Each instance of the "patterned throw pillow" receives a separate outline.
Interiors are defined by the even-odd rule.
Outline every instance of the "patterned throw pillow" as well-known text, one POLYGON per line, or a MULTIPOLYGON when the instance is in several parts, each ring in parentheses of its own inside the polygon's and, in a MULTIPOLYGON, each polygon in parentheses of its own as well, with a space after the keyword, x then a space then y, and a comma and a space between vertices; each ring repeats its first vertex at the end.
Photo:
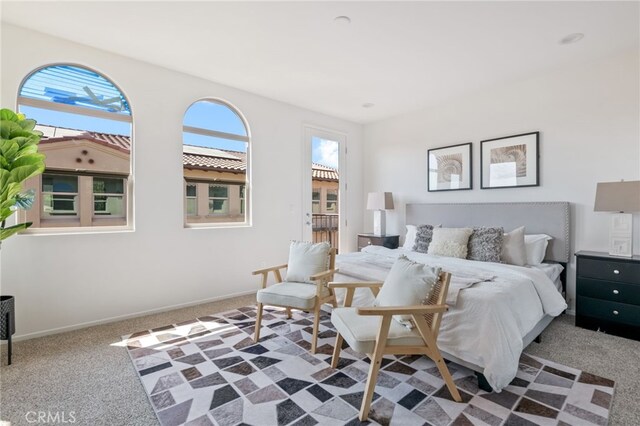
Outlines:
POLYGON ((431 243, 433 232, 434 226, 425 224, 417 226, 417 229, 415 243, 413 247, 413 251, 423 253, 427 253, 430 242, 431 243))
POLYGON ((427 253, 432 255, 436 255, 448 257, 455 257, 464 259, 467 257, 468 247, 468 242, 473 230, 472 228, 435 228, 433 232, 432 240, 427 253))
POLYGON ((493 262, 500 263, 501 261, 502 244, 504 231, 503 228, 491 227, 479 227, 477 228, 473 228, 473 232, 469 238, 467 259, 486 262, 493 262))

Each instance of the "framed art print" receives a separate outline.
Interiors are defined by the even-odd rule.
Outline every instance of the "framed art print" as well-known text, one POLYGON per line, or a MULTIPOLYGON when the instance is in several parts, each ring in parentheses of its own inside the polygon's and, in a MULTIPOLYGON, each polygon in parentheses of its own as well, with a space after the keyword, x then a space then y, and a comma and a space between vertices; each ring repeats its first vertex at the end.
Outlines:
POLYGON ((508 188, 516 187, 539 186, 539 132, 528 133, 481 141, 481 189, 508 188))
POLYGON ((428 150, 427 163, 427 183, 428 191, 432 192, 437 191, 463 190, 472 189, 472 156, 471 143, 461 144, 428 150))

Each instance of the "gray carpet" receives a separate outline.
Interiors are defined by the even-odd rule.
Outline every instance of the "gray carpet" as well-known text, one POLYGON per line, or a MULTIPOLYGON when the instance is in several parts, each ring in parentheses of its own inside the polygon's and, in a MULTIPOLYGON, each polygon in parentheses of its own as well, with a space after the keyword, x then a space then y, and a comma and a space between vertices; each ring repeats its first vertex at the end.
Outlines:
MULTIPOLYGON (((201 316, 248 305, 255 301, 255 296, 245 296, 173 311, 16 343, 14 347, 14 365, 6 366, 6 355, 3 347, 0 374, 0 419, 10 421, 12 425, 29 425, 24 414, 35 411, 64 412, 68 419, 72 412, 77 425, 156 425, 157 421, 148 399, 124 348, 111 345, 120 341, 120 336, 136 331, 188 320, 201 316)), ((573 327, 573 317, 563 316, 552 323, 545 333, 541 344, 532 344, 526 351, 531 354, 615 380, 616 388, 610 421, 611 425, 640 425, 640 407, 637 403, 637 397, 640 393, 640 364, 638 358, 640 342, 605 335, 573 327)))

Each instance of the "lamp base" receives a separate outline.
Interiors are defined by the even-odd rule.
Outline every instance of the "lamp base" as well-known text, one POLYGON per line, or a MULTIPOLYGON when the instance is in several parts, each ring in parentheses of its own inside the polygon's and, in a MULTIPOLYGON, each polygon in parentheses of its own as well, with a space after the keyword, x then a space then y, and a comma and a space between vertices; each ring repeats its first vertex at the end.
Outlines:
POLYGON ((613 256, 628 257, 632 257, 633 251, 632 245, 633 241, 633 237, 632 233, 633 227, 633 216, 629 213, 619 213, 611 215, 609 238, 609 254, 613 256))
POLYGON ((384 210, 374 210, 373 225, 373 234, 377 236, 382 236, 386 235, 386 215, 384 210))

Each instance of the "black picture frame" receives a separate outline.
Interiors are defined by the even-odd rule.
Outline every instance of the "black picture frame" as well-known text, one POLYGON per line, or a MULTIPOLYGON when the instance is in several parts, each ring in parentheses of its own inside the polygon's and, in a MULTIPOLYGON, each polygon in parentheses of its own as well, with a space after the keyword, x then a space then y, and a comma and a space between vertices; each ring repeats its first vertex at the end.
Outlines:
POLYGON ((481 189, 493 189, 529 187, 540 186, 540 173, 539 168, 540 152, 539 147, 540 131, 532 132, 485 140, 481 141, 480 150, 480 162, 481 170, 480 177, 481 189))
POLYGON ((473 189, 473 171, 472 142, 429 149, 427 153, 427 188, 428 192, 455 191, 473 189), (452 177, 457 175, 450 171, 458 169, 459 173, 458 187, 453 187, 452 177), (439 160, 447 164, 442 167, 439 166, 439 160))

